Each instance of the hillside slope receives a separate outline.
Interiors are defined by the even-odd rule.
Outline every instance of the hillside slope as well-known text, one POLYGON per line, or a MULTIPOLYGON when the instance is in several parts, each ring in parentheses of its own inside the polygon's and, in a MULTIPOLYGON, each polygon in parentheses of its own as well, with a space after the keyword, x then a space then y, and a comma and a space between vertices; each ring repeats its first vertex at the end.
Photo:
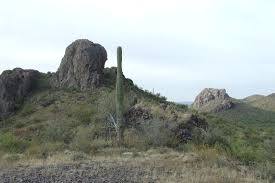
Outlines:
POLYGON ((248 125, 253 125, 270 127, 274 127, 275 125, 275 112, 273 106, 275 104, 275 100, 273 99, 271 100, 266 98, 262 98, 262 99, 255 101, 247 103, 248 102, 236 101, 234 104, 234 108, 216 113, 214 114, 224 119, 229 121, 233 121, 247 124, 248 125))
MULTIPOLYGON (((4 76, 0 75, 0 88, 4 88, 0 96, 2 102, 0 113, 0 177, 10 182, 17 180, 22 176, 28 180, 59 180, 60 176, 66 176, 71 180, 79 180, 77 167, 84 166, 85 170, 79 169, 89 181, 91 172, 86 169, 100 172, 93 176, 101 180, 110 180, 104 171, 124 171, 129 168, 131 174, 136 174, 135 182, 144 178, 149 181, 148 175, 155 176, 154 181, 166 182, 171 181, 179 182, 184 177, 187 182, 197 181, 220 182, 259 182, 275 179, 273 168, 274 156, 274 128, 259 128, 255 126, 246 126, 237 119, 232 121, 233 117, 240 115, 247 121, 247 117, 241 113, 260 114, 261 118, 266 117, 269 124, 272 114, 261 113, 251 108, 247 109, 243 102, 235 106, 231 105, 231 100, 224 91, 210 90, 207 94, 209 101, 213 98, 210 92, 215 91, 215 96, 220 102, 216 105, 218 113, 199 113, 189 108, 185 105, 170 102, 163 96, 145 91, 134 84, 132 80, 124 78, 125 109, 124 113, 123 144, 119 147, 116 140, 116 132, 112 122, 116 115, 115 106, 115 94, 116 68, 103 68, 107 57, 104 47, 86 40, 77 40, 67 48, 61 64, 57 72, 44 74, 37 71, 38 77, 34 77, 34 86, 31 78, 25 77, 30 72, 20 69, 6 71, 4 76), (21 169, 12 169, 12 164, 16 166, 21 165, 32 167, 21 169), (232 117, 224 109, 236 110, 236 115, 232 117), (51 164, 58 162, 57 166, 45 166, 45 162, 51 164), (99 160, 98 166, 94 166, 94 160, 99 160), (70 170, 71 174, 66 174, 63 169, 70 170), (88 165, 80 162, 90 160, 88 165), (33 167, 37 162, 41 162, 38 167, 33 167), (49 179, 49 174, 54 175, 53 179, 49 179), (11 165, 11 170, 3 170, 11 165), (113 166, 116 161, 120 166, 113 166), (106 167, 105 162, 112 164, 106 167), (221 99, 227 99, 226 104, 221 99), (31 175, 37 173, 38 177, 31 175)), ((127 180, 124 172, 120 172, 115 178, 127 180)), ((109 176, 116 176, 112 172, 109 176)))
POLYGON ((272 94, 268 96, 258 95, 253 95, 240 100, 230 97, 224 90, 212 89, 204 89, 196 98, 195 102, 193 104, 193 108, 201 112, 209 112, 214 115, 227 121, 246 124, 251 125, 271 127, 275 127, 275 98, 272 94))

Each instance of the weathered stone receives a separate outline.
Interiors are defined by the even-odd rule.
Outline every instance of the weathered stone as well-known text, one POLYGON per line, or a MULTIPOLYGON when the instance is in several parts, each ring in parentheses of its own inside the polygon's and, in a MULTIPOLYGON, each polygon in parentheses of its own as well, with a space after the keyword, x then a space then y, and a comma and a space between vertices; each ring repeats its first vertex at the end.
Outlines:
POLYGON ((103 71, 105 63, 107 59, 107 53, 104 47, 98 44, 96 44, 88 40, 84 39, 80 39, 75 41, 67 47, 66 51, 59 68, 57 72, 58 82, 60 87, 71 87, 75 88, 77 87, 82 90, 86 90, 92 88, 97 87, 101 84, 103 75, 103 71))
POLYGON ((36 82, 39 76, 39 72, 34 70, 24 70, 20 68, 16 68, 12 70, 7 70, 3 72, 0 76, 0 118, 6 116, 15 111, 19 104, 21 104, 24 98, 28 93, 34 89, 37 83, 36 82))
POLYGON ((227 94, 225 89, 220 89, 206 88, 197 96, 193 104, 192 103, 192 108, 197 110, 201 112, 218 112, 232 108, 234 104, 228 94, 227 94))

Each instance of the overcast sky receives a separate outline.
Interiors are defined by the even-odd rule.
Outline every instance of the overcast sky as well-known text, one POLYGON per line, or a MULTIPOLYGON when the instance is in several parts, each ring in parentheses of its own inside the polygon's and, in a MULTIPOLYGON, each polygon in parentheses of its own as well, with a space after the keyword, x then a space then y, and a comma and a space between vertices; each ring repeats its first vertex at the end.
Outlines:
POLYGON ((0 73, 4 70, 19 67, 27 69, 36 69, 43 72, 56 71, 64 54, 66 47, 76 39, 85 38, 104 46, 108 53, 108 60, 105 66, 116 66, 116 47, 122 45, 124 56, 123 67, 125 75, 130 78, 137 84, 145 89, 158 91, 173 101, 192 101, 199 92, 205 87, 225 88, 232 97, 240 98, 254 94, 269 94, 275 92, 275 0, 269 0, 121 0, 47 0, 43 1, 37 0, 1 0, 0 11, 0 73))

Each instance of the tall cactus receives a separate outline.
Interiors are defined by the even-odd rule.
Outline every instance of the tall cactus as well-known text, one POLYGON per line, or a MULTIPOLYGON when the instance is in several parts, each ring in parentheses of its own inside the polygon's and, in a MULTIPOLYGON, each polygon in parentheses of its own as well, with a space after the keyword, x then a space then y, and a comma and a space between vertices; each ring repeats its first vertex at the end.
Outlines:
POLYGON ((119 145, 121 145, 122 139, 122 132, 124 120, 123 117, 124 106, 123 105, 124 101, 123 82, 122 63, 122 49, 123 48, 119 47, 117 49, 117 70, 116 89, 116 113, 117 131, 117 140, 119 145))

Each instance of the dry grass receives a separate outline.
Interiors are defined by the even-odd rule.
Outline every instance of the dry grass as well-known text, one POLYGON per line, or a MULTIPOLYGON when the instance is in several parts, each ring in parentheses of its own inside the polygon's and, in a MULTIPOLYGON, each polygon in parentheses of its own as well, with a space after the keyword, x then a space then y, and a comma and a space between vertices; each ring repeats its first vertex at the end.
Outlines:
POLYGON ((215 150, 213 149, 209 149, 205 151, 198 151, 190 153, 178 152, 168 149, 152 149, 145 152, 126 152, 122 149, 116 149, 112 148, 109 151, 105 149, 104 151, 94 156, 88 156, 88 155, 76 152, 67 151, 50 156, 46 159, 35 159, 22 157, 20 160, 11 163, 11 160, 3 160, 3 155, 0 168, 9 166, 10 168, 20 166, 25 166, 30 167, 50 165, 67 164, 84 162, 85 163, 99 163, 103 166, 125 166, 133 168, 141 168, 147 173, 139 179, 144 181, 145 183, 148 178, 152 178, 158 182, 186 182, 190 183, 195 182, 210 182, 216 183, 222 182, 234 183, 247 182, 251 183, 258 182, 268 182, 257 178, 255 172, 246 168, 237 165, 231 161, 226 159, 215 150))

